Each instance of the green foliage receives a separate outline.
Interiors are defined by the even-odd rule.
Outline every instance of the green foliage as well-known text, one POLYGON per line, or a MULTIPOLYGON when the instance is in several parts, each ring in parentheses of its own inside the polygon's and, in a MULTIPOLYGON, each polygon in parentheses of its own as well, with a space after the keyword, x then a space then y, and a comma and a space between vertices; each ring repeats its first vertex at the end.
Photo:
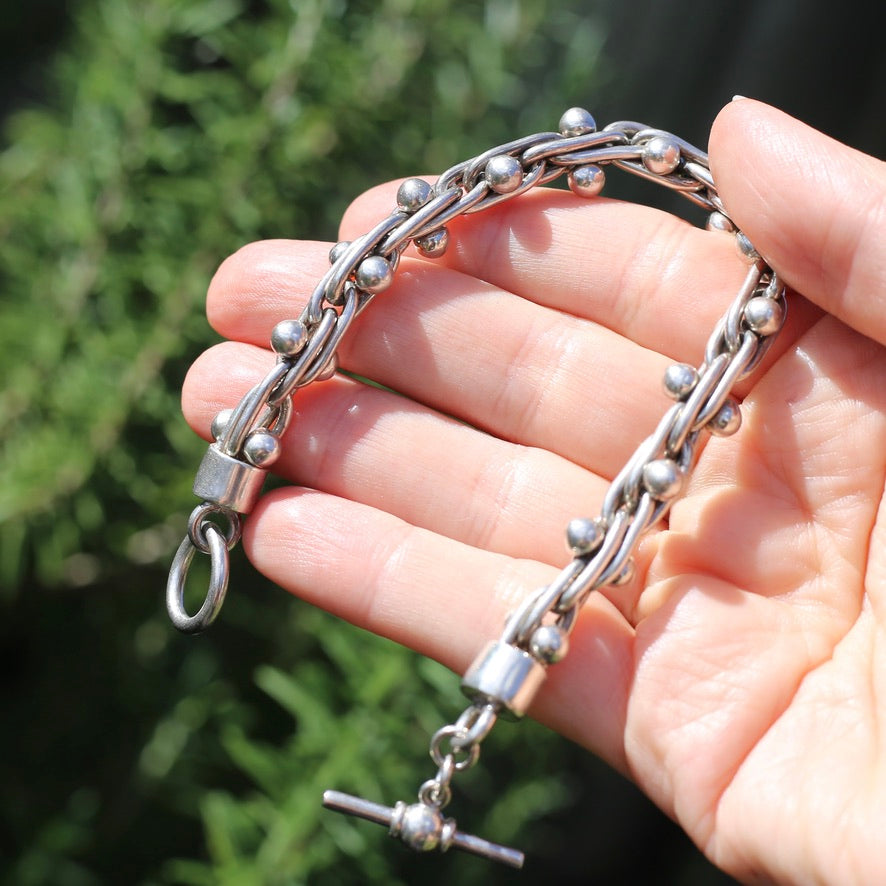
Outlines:
MULTIPOLYGON (((465 857, 418 860, 384 839, 383 831, 322 812, 317 799, 327 785, 391 801, 412 795, 428 768, 426 736, 460 710, 455 680, 435 665, 277 595, 239 564, 221 624, 200 640, 174 637, 161 609, 164 574, 192 503, 190 484, 202 447, 180 418, 177 395, 189 360, 214 340, 202 315, 202 298, 215 265, 242 243, 262 237, 333 238, 341 211, 360 190, 385 178, 441 169, 517 132, 553 127, 562 108, 588 99, 600 43, 598 26, 583 4, 525 0, 355 0, 92 0, 78 4, 71 45, 53 61, 49 106, 19 112, 7 122, 0 164, 0 376, 0 568, 11 723, 0 765, 4 854, 0 875, 17 884, 231 884, 496 882, 509 876, 465 857)), ((595 765, 536 726, 501 731, 488 744, 492 767, 463 779, 464 824, 478 832, 533 844, 521 830, 529 817, 575 808, 578 787, 548 773, 570 767, 591 783, 595 765)), ((570 864, 569 827, 541 827, 535 848, 552 870, 570 864)))
POLYGON ((457 13, 438 0, 347 3, 315 0, 247 6, 235 0, 200 2, 95 0, 79 10, 76 47, 57 61, 58 109, 19 113, 7 127, 8 148, 0 157, 4 193, 0 209, 0 265, 3 269, 2 400, 0 519, 34 527, 5 538, 2 580, 7 590, 32 566, 43 582, 84 584, 103 564, 83 559, 83 548, 106 557, 109 505, 116 506, 115 555, 121 556, 144 514, 164 515, 154 528, 163 536, 168 501, 181 501, 197 444, 182 430, 173 401, 187 359, 209 340, 200 308, 207 281, 219 259, 248 240, 269 236, 332 237, 346 203, 368 185, 394 175, 439 168, 519 129, 553 125, 549 94, 557 95, 557 107, 589 77, 597 40, 592 27, 574 12, 550 10, 542 0, 461 4, 457 13), (550 69, 552 55, 565 63, 550 69))

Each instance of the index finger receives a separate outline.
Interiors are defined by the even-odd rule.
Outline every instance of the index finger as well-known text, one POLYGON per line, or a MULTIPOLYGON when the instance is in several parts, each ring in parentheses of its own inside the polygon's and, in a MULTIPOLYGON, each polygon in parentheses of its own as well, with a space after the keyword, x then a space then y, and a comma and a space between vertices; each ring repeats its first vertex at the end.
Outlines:
POLYGON ((777 110, 745 98, 725 107, 713 125, 711 159, 721 194, 732 215, 758 249, 792 287, 863 334, 886 345, 886 163, 849 148, 777 110))

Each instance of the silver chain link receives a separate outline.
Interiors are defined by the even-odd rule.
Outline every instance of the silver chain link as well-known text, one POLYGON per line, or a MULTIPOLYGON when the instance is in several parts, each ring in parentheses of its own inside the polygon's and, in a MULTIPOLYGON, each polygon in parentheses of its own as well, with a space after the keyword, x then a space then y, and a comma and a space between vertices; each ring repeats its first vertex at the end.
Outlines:
MULTIPOLYGON (((171 570, 166 601, 175 626, 190 633, 202 630, 217 616, 227 585, 227 552, 240 536, 239 514, 248 512, 259 495, 264 475, 280 453, 280 438, 289 422, 291 397, 298 388, 335 373, 337 348, 356 315, 391 284, 403 253, 411 242, 425 259, 440 257, 448 245, 448 224, 460 216, 483 211, 566 174, 572 192, 586 198, 598 196, 605 182, 605 166, 614 166, 673 190, 709 212, 707 229, 732 233, 749 269, 745 281, 709 339, 699 368, 679 363, 668 369, 663 386, 675 402, 611 483, 598 517, 572 520, 566 533, 574 558, 550 584, 529 596, 509 618, 500 638, 477 659, 462 684, 473 701, 456 721, 434 733, 429 751, 438 771, 419 791, 419 803, 438 811, 450 801, 452 776, 476 764, 481 744, 502 712, 522 716, 547 668, 565 655, 577 612, 592 591, 630 580, 633 555, 641 536, 664 518, 693 467, 703 430, 722 437, 737 431, 741 410, 730 392, 755 369, 784 322, 784 286, 729 218, 712 179, 707 154, 668 132, 623 120, 598 130, 589 112, 574 107, 561 117, 559 132, 542 132, 495 147, 446 170, 432 186, 421 179, 408 179, 398 189, 396 210, 357 240, 337 244, 330 253, 330 268, 313 290, 299 318, 277 324, 270 341, 279 361, 263 380, 244 396, 236 409, 219 414, 213 423, 214 440, 195 480, 195 492, 207 501, 196 510, 171 570), (188 617, 183 604, 184 584, 195 549, 211 555, 210 591, 200 613, 188 617), (223 535, 211 517, 227 517, 228 529, 223 535)), ((399 807, 391 828, 415 845, 399 807)))

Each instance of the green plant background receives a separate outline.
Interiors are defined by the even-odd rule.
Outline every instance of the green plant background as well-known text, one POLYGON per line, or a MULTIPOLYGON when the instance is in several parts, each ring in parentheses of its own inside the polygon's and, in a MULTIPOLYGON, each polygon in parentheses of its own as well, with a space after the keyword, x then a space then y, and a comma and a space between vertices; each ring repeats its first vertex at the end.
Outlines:
MULTIPOLYGON (((11 884, 198 884, 503 883, 554 875, 562 882, 727 882, 637 792, 585 753, 534 724, 500 728, 487 744, 483 763, 460 784, 454 811, 465 828, 527 849, 527 870, 520 876, 456 853, 419 859, 385 838, 382 830, 321 811, 318 796, 329 786, 388 801, 411 796, 428 771, 427 735, 461 709, 456 679, 439 666, 315 611, 265 583, 238 557, 223 617, 205 638, 180 638, 168 624, 162 600, 166 569, 193 503, 190 484, 203 447, 180 418, 178 392, 189 362, 214 339, 201 310, 208 279, 222 258, 251 239, 282 236, 332 239, 347 201, 371 184, 400 175, 441 169, 516 134, 554 126, 562 109, 618 92, 624 61, 604 54, 611 4, 522 0, 361 0, 84 0, 66 5, 49 0, 25 24, 41 47, 7 57, 32 61, 24 102, 6 117, 0 165, 0 574, 4 724, 0 760, 0 879, 11 884)), ((691 119, 702 141, 720 94, 691 119)), ((2 34, 13 50, 16 20, 2 34)))

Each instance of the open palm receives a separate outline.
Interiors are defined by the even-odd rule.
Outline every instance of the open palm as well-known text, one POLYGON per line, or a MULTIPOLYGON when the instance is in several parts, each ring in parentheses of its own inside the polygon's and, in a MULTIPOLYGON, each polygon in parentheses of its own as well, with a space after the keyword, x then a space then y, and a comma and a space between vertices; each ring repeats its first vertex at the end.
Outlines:
MULTIPOLYGON (((643 541, 633 582, 591 597, 574 631, 571 654, 552 670, 534 713, 629 774, 721 867, 746 880, 886 882, 886 559, 886 511, 882 504, 886 471, 886 174, 881 166, 754 102, 739 102, 720 115, 711 146, 715 177, 732 215, 792 287, 789 322, 772 354, 744 390, 744 426, 734 438, 710 440, 668 526, 643 541)), ((267 496, 246 525, 246 548, 255 565, 280 585, 363 626, 402 641, 462 671, 524 595, 549 580, 568 559, 561 531, 571 517, 596 515, 608 483, 668 406, 659 381, 670 362, 700 362, 706 337, 745 275, 730 237, 698 230, 655 210, 603 200, 581 201, 566 192, 539 191, 455 225, 450 250, 441 261, 404 258, 394 286, 362 315, 340 352, 343 368, 398 393, 341 376, 300 391, 278 471, 294 484, 267 496)), ((210 291, 209 318, 232 341, 205 354, 190 373, 183 403, 192 425, 206 436, 213 414, 234 402, 275 359, 265 346, 275 322, 295 315, 327 266, 329 244, 271 241, 246 247, 221 266, 210 291)), ((343 222, 343 238, 362 233, 393 205, 394 185, 364 194, 343 222)))

